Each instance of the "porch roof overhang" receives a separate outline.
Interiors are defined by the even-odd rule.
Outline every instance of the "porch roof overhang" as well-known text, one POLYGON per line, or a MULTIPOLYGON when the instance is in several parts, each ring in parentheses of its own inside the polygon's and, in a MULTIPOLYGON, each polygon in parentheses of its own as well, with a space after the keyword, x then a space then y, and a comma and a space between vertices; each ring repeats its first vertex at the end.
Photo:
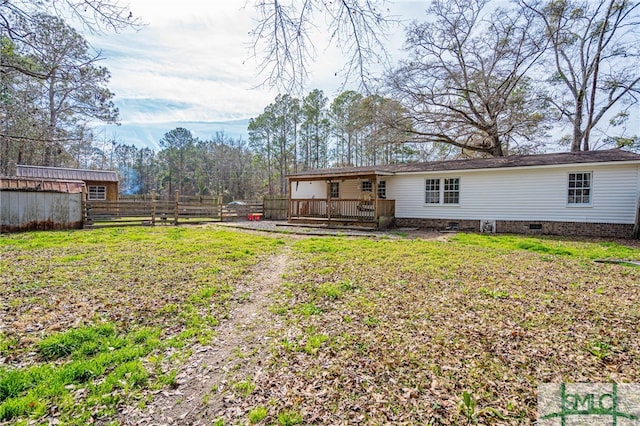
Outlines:
POLYGON ((338 179, 349 179, 370 178, 378 176, 390 176, 395 174, 394 172, 375 169, 352 170, 332 169, 324 169, 320 170, 313 170, 306 172, 303 174, 296 174, 287 176, 288 181, 312 181, 338 179))

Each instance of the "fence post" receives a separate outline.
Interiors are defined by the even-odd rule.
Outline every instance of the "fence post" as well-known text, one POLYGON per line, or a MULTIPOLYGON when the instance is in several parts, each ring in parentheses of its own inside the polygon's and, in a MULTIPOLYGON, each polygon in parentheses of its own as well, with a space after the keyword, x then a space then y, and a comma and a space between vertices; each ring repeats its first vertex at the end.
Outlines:
POLYGON ((151 201, 152 219, 151 217, 152 226, 155 226, 156 222, 156 191, 152 189, 151 194, 151 201))
POLYGON ((88 196, 86 185, 83 185, 82 189, 81 200, 82 219, 83 227, 87 225, 89 225, 89 215, 88 196))
POLYGON ((177 189, 175 192, 175 199, 174 218, 174 225, 178 226, 179 210, 179 192, 177 189))

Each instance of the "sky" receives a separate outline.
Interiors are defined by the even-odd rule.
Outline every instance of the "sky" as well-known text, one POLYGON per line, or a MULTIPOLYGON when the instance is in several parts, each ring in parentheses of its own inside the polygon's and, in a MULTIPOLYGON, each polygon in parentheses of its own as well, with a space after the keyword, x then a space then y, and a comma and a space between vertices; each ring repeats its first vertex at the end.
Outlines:
MULTIPOLYGON (((165 133, 177 127, 186 127, 199 139, 211 139, 219 130, 234 138, 247 139, 247 126, 249 118, 258 116, 278 93, 276 89, 259 84, 265 79, 257 73, 258 63, 252 56, 249 33, 253 27, 256 14, 252 1, 238 0, 183 0, 179 2, 164 0, 130 0, 129 5, 134 16, 139 17, 147 24, 138 31, 126 30, 120 33, 84 34, 90 43, 105 59, 100 63, 111 71, 110 90, 116 94, 114 101, 120 112, 120 125, 97 125, 97 139, 104 141, 114 139, 119 143, 157 149, 159 141, 165 133)), ((322 90, 332 100, 343 87, 343 78, 335 75, 345 61, 341 53, 319 32, 316 45, 318 56, 304 94, 316 88, 322 90)), ((388 3, 391 13, 404 21, 426 15, 427 1, 413 0, 388 3)), ((390 54, 399 55, 403 39, 403 29, 399 26, 388 35, 390 54)))

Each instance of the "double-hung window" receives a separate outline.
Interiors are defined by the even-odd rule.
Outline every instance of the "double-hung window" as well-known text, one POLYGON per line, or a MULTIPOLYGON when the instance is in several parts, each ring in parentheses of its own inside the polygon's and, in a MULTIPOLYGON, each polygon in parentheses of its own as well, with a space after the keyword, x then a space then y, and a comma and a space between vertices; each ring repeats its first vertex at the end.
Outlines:
POLYGON ((430 178, 425 180, 425 204, 459 204, 460 184, 460 178, 430 178))
POLYGON ((444 181, 443 198, 444 204, 459 204, 459 178, 446 178, 442 180, 444 181))
POLYGON ((591 205, 592 180, 592 172, 571 172, 568 177, 568 197, 567 201, 569 205, 591 205))
POLYGON ((426 179, 426 186, 425 203, 430 204, 440 204, 440 179, 426 179))
POLYGON ((361 182, 361 188, 362 192, 372 192, 373 190, 373 185, 372 181, 368 180, 361 182))
POLYGON ((378 182, 378 186, 377 191, 378 198, 385 199, 386 199, 386 181, 383 180, 378 182))

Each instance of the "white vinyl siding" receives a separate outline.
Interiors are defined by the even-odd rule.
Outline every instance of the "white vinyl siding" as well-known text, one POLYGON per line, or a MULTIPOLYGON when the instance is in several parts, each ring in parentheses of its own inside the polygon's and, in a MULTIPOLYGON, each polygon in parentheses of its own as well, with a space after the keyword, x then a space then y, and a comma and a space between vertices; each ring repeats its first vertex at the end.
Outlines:
POLYGON ((602 223, 634 223, 640 187, 640 174, 638 164, 626 164, 602 165, 594 163, 582 166, 571 165, 505 169, 496 169, 442 172, 402 174, 387 178, 387 198, 396 200, 396 217, 403 218, 481 219, 547 221, 566 221, 602 223), (458 178, 463 182, 459 189, 459 205, 431 205, 425 203, 425 183, 427 179, 458 178), (572 208, 567 202, 568 173, 591 173, 590 208, 572 208))

